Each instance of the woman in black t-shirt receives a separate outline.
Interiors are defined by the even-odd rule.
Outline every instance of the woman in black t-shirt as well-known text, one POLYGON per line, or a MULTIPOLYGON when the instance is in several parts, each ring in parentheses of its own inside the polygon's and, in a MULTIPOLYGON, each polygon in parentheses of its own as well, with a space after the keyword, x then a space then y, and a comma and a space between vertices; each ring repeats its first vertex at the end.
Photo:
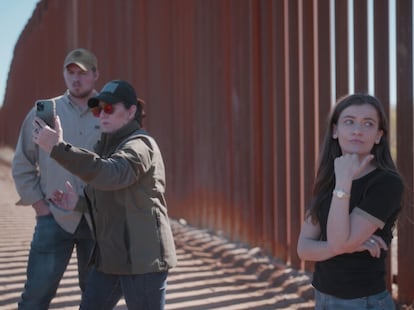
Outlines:
POLYGON ((331 114, 319 161, 319 165, 313 191, 313 198, 302 226, 297 248, 299 256, 304 260, 315 261, 315 270, 312 283, 315 288, 315 309, 395 309, 391 294, 386 290, 385 277, 385 257, 392 238, 392 231, 400 209, 404 185, 391 156, 387 132, 388 128, 387 121, 382 105, 375 97, 365 94, 352 94, 339 99, 331 114))

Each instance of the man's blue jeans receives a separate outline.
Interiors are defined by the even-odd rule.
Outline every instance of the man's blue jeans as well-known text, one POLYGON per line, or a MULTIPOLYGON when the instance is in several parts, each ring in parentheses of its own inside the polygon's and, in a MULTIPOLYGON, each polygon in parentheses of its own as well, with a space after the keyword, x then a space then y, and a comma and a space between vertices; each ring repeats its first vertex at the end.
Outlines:
POLYGON ((47 310, 52 299, 55 296, 57 288, 68 264, 75 245, 77 254, 79 284, 82 290, 84 290, 88 269, 87 265, 89 257, 93 244, 92 236, 88 225, 85 218, 82 218, 77 230, 74 234, 69 233, 63 230, 57 223, 51 214, 50 215, 38 217, 37 220, 31 245, 27 269, 27 278, 24 290, 18 305, 18 310, 47 310))
POLYGON ((82 298, 80 310, 106 310, 113 309, 123 294, 124 295, 127 307, 131 310, 163 310, 165 305, 165 294, 167 283, 167 278, 168 272, 159 272, 136 275, 115 275, 102 273, 93 268, 89 275, 87 286, 82 298))

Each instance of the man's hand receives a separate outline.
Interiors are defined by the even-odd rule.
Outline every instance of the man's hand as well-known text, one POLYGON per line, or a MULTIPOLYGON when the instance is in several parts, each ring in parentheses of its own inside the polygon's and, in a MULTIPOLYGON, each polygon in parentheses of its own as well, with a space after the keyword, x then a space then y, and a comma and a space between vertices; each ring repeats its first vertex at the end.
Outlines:
POLYGON ((51 212, 49 208, 48 203, 43 199, 42 199, 33 204, 32 206, 36 213, 36 216, 44 216, 50 214, 51 212))

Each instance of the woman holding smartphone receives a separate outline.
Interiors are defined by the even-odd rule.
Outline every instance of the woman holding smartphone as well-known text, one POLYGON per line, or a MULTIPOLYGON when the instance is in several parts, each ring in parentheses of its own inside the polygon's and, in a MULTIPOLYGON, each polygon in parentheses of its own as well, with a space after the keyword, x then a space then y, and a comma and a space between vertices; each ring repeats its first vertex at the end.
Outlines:
POLYGON ((113 296, 113 292, 120 292, 116 287, 121 286, 128 309, 159 310, 164 309, 168 270, 176 265, 175 247, 164 196, 165 188, 165 175, 163 159, 158 146, 154 139, 141 128, 143 113, 143 102, 138 100, 134 89, 129 83, 117 79, 106 84, 100 93, 89 100, 88 104, 94 115, 99 118, 102 135, 95 148, 95 152, 85 150, 69 144, 63 141, 63 132, 57 117, 54 130, 38 119, 40 126, 35 124, 33 135, 34 141, 62 166, 85 181, 88 185, 85 189, 85 200, 80 200, 69 183, 66 192, 57 189, 52 200, 60 207, 68 210, 89 208, 93 216, 96 243, 92 262, 94 266, 87 283, 86 290, 82 296, 81 309, 113 309, 122 295, 113 296))

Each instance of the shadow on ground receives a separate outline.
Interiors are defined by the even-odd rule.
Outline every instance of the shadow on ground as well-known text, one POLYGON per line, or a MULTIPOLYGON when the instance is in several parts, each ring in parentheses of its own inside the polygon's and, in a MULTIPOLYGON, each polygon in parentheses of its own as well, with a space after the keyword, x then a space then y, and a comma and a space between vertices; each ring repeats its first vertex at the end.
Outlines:
MULTIPOLYGON (((178 253, 178 265, 169 273, 166 310, 178 309, 185 310, 226 309, 226 310, 247 309, 265 310, 270 309, 313 309, 313 296, 308 274, 298 272, 275 261, 264 255, 259 248, 247 248, 231 242, 213 233, 186 225, 183 221, 171 220, 178 253)), ((0 154, 0 285, 0 309, 15 310, 24 285, 28 252, 35 222, 33 210, 29 207, 14 206, 18 198, 11 175, 10 166, 12 151, 1 149, 0 154)), ((53 300, 50 309, 78 309, 80 294, 77 284, 76 260, 73 256, 61 282, 56 296, 53 300)), ((115 309, 127 309, 122 299, 115 309)))

